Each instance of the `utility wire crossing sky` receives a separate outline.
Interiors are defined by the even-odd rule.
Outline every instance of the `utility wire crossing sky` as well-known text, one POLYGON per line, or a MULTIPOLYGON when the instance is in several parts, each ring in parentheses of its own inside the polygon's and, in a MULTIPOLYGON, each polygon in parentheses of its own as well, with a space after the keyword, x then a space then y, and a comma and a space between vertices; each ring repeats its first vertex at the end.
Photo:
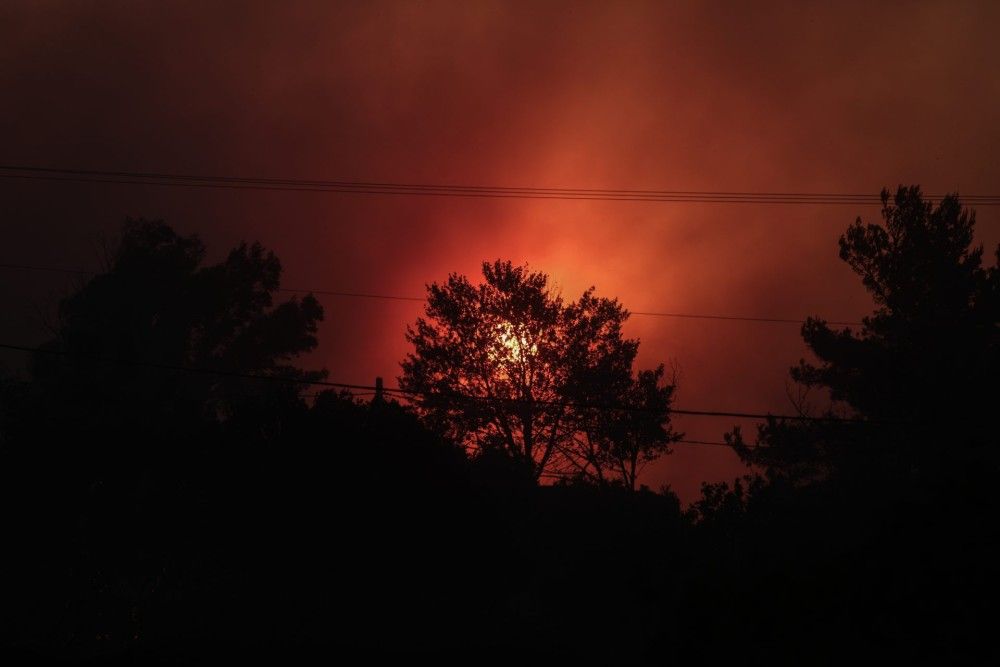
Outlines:
MULTIPOLYGON (((677 203, 778 204, 845 205, 881 205, 881 195, 830 193, 691 191, 571 188, 557 188, 398 183, 391 182, 214 176, 152 172, 94 170, 16 165, 0 165, 0 177, 38 180, 232 189, 348 193, 358 194, 537 199, 668 202, 677 203)), ((1000 195, 963 195, 961 201, 972 206, 1000 206, 1000 195)), ((926 197, 934 202, 942 199, 943 195, 931 194, 926 197)))
MULTIPOLYGON (((74 354, 69 351, 0 343, 0 348, 14 351, 70 357, 103 363, 182 372, 267 381, 271 381, 363 391, 381 391, 406 397, 418 396, 466 402, 483 401, 524 404, 528 403, 545 406, 577 407, 584 409, 632 412, 645 412, 642 408, 597 404, 584 404, 546 400, 532 400, 528 401, 512 398, 456 394, 411 390, 395 387, 384 387, 293 377, 256 374, 193 366, 185 366, 145 361, 74 354)), ((788 415, 739 411, 699 410, 671 408, 671 414, 690 416, 788 420, 823 423, 874 424, 872 420, 835 416, 788 415)))

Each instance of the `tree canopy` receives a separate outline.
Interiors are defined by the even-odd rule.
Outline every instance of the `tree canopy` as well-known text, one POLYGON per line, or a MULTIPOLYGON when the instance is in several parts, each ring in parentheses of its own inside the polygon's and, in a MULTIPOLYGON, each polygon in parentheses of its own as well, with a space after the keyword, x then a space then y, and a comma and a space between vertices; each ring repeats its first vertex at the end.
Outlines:
POLYGON ((614 477, 633 487, 640 465, 667 451, 666 445, 675 436, 668 426, 672 386, 662 387, 663 367, 634 377, 632 369, 640 341, 625 337, 622 328, 629 314, 617 300, 597 297, 592 287, 570 304, 549 288, 548 275, 500 260, 482 265, 484 282, 474 286, 467 277, 452 273, 444 284, 429 285, 426 314, 407 330, 407 340, 415 347, 402 363, 401 387, 414 394, 428 420, 477 453, 499 450, 523 467, 533 480, 545 474, 582 476, 603 480, 614 477))
POLYGON ((997 266, 983 266, 983 247, 974 245, 975 212, 963 208, 957 195, 948 196, 935 206, 925 200, 918 186, 901 187, 893 195, 883 189, 882 224, 863 223, 860 216, 840 239, 840 256, 861 279, 876 305, 858 332, 850 328, 833 329, 822 319, 809 317, 802 329, 803 338, 817 361, 802 360, 791 372, 792 379, 805 388, 821 390, 852 414, 871 421, 867 428, 827 424, 806 425, 771 422, 761 429, 760 440, 766 447, 740 450, 745 459, 798 475, 821 475, 875 465, 882 473, 888 466, 897 470, 932 469, 960 451, 996 443, 990 421, 1000 400, 1000 251, 997 247, 997 266))
POLYGON ((95 276, 60 302, 51 340, 44 346, 48 353, 37 354, 32 367, 33 378, 50 393, 50 402, 62 401, 80 426, 100 417, 103 411, 113 408, 143 424, 157 411, 175 421, 185 409, 192 417, 232 413, 235 404, 266 396, 297 396, 303 386, 292 383, 249 380, 235 374, 250 374, 299 379, 317 379, 323 373, 300 371, 291 361, 316 347, 316 331, 323 316, 322 308, 312 294, 275 304, 274 295, 280 284, 281 265, 277 258, 257 243, 237 245, 218 265, 204 265, 205 247, 197 237, 184 237, 159 221, 129 220, 108 255, 106 271, 95 276), (186 372, 182 370, 230 372, 234 376, 186 372))

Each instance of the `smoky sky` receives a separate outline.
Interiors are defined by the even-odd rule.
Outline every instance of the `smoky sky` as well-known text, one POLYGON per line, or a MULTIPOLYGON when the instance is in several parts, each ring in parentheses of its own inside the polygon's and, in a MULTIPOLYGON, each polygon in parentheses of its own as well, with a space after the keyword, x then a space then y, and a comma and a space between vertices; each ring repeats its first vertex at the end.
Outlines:
MULTIPOLYGON (((928 192, 996 193, 1000 174, 998 5, 994 3, 651 3, 13 2, 0 7, 1 164, 247 176, 513 186, 694 190, 876 193, 884 186, 919 183, 928 192)), ((593 284, 600 295, 619 297, 631 310, 856 320, 871 309, 866 293, 837 255, 837 238, 856 217, 878 220, 877 206, 769 206, 413 197, 317 193, 245 192, 0 180, 1 261, 80 267, 97 267, 102 246, 127 216, 163 219, 182 232, 200 234, 216 259, 241 240, 259 240, 282 258, 285 286, 422 296, 425 284, 456 272, 477 276, 481 261, 505 258, 547 272, 567 299, 593 284)), ((665 363, 679 370, 681 408, 789 412, 788 368, 806 354, 796 325, 635 317, 627 332, 641 339, 640 366, 665 363)), ((327 367, 332 380, 370 384, 378 374, 392 384, 407 348, 403 329, 420 314, 421 304, 326 298, 320 349, 307 362, 327 367)), ((3 272, 3 341, 38 344, 56 300, 74 284, 67 276, 3 272)), ((654 488, 666 483, 690 500, 703 480, 728 479, 744 470, 725 448, 678 446, 643 479, 654 488)), ((717 440, 738 421, 677 418, 677 426, 693 439, 717 440)), ((1000 211, 979 210, 980 240, 991 249, 997 243, 1000 211)))

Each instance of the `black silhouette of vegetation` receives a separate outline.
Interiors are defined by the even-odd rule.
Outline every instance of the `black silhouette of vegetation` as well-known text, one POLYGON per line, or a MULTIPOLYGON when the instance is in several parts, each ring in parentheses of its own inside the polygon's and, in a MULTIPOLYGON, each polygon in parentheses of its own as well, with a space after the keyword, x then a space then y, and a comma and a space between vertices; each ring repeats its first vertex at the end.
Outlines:
POLYGON ((884 224, 863 224, 860 217, 840 240, 840 256, 861 277, 877 308, 858 331, 832 329, 819 319, 810 318, 802 328, 802 337, 820 364, 803 361, 791 370, 791 377, 806 390, 819 389, 845 409, 872 422, 870 429, 770 423, 760 432, 760 448, 739 451, 747 461, 789 477, 803 480, 834 475, 853 477, 869 476, 879 485, 894 475, 938 477, 951 465, 992 457, 996 437, 991 415, 1000 403, 997 379, 1000 375, 1000 269, 983 266, 983 247, 972 247, 976 214, 963 210, 957 197, 947 197, 936 208, 923 200, 918 187, 900 188, 893 197, 882 191, 884 224))
POLYGON ((726 436, 750 468, 744 480, 705 486, 702 498, 685 512, 670 490, 652 491, 637 483, 641 465, 665 453, 677 436, 669 421, 674 388, 662 369, 633 371, 638 342, 623 336, 624 307, 590 292, 569 304, 548 290, 546 276, 505 262, 486 264, 481 287, 458 275, 430 288, 426 314, 408 334, 415 350, 403 363, 402 384, 417 393, 412 406, 381 395, 370 401, 305 385, 324 373, 300 369, 297 360, 314 348, 323 310, 311 296, 279 302, 280 263, 259 245, 240 245, 218 264, 205 265, 203 245, 157 222, 129 222, 104 271, 62 301, 49 339, 23 375, 0 376, 0 480, 6 558, 0 642, 17 661, 173 662, 414 657, 466 663, 538 660, 587 664, 746 663, 839 663, 850 660, 985 662, 992 645, 992 591, 998 559, 996 410, 1000 321, 1000 265, 984 266, 982 248, 972 247, 975 219, 953 196, 932 207, 916 188, 900 188, 884 205, 882 225, 854 223, 841 240, 841 254, 872 293, 876 308, 860 330, 835 330, 813 318, 802 333, 815 358, 792 368, 792 377, 816 401, 831 401, 823 414, 849 414, 860 422, 770 420, 760 425, 753 449, 736 430, 726 436))
POLYGON ((667 444, 679 437, 668 428, 673 385, 661 386, 663 367, 634 376, 632 369, 640 342, 623 337, 622 327, 629 314, 616 300, 595 297, 591 288, 577 302, 566 303, 549 289, 547 275, 499 261, 482 265, 485 282, 475 287, 465 276, 451 275, 446 283, 428 286, 427 318, 421 318, 406 333, 415 350, 404 360, 400 387, 414 393, 427 420, 478 454, 491 449, 506 455, 533 480, 545 475, 566 475, 601 481, 616 480, 633 489, 641 466, 668 451, 667 444))

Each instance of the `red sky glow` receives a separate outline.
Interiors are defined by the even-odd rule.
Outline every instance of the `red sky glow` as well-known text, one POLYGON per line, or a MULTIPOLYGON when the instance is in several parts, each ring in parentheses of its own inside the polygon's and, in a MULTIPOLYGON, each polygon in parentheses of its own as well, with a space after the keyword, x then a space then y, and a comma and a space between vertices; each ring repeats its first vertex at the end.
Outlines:
MULTIPOLYGON (((982 74, 1000 71, 1000 5, 989 3, 689 3, 483 2, 101 3, 13 2, 0 7, 0 127, 6 128, 0 161, 6 164, 226 175, 509 186, 784 192, 876 193, 884 186, 918 183, 928 192, 996 193, 1000 176, 1000 77, 982 74)), ((568 299, 590 286, 638 311, 856 320, 870 309, 867 295, 838 256, 837 238, 855 218, 878 219, 877 206, 756 205, 461 198, 278 192, 242 192, 2 180, 3 261, 77 267, 96 267, 100 234, 111 234, 126 216, 162 218, 184 233, 199 233, 217 256, 242 239, 261 241, 283 259, 285 286, 421 296, 424 284, 457 272, 477 276, 482 261, 504 258, 547 272, 568 299)), ((789 412, 787 369, 806 353, 795 325, 633 316, 628 333, 641 339, 640 365, 673 364, 680 370, 679 408, 789 412)), ((370 384, 377 374, 393 385, 406 347, 403 330, 421 311, 420 303, 330 298, 316 358, 336 381, 370 384)), ((3 274, 4 339, 24 344, 44 339, 41 316, 70 285, 65 276, 3 274)), ((745 471, 728 449, 679 445, 642 479, 653 488, 669 483, 686 502, 696 497, 701 482, 728 479, 745 471)), ((717 440, 738 421, 677 417, 677 426, 693 439, 717 440)), ((990 255, 1000 237, 1000 207, 979 210, 980 237, 990 255)))

